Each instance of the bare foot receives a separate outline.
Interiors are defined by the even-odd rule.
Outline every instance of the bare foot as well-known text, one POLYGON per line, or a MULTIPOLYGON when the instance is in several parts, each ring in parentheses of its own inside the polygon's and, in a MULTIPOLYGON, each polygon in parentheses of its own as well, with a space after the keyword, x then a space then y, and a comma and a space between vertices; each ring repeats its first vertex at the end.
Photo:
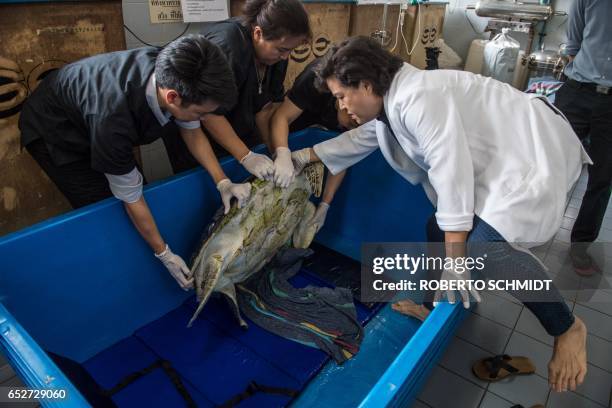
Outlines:
POLYGON ((403 300, 392 304, 392 309, 398 312, 418 319, 419 320, 424 321, 428 316, 430 312, 425 306, 416 304, 411 300, 403 300))
POLYGON ((561 392, 570 390, 574 391, 584 380, 587 370, 586 342, 587 330, 585 325, 581 319, 575 316, 575 321, 568 331, 557 337, 555 337, 552 357, 548 365, 549 379, 549 385, 554 391, 561 392))

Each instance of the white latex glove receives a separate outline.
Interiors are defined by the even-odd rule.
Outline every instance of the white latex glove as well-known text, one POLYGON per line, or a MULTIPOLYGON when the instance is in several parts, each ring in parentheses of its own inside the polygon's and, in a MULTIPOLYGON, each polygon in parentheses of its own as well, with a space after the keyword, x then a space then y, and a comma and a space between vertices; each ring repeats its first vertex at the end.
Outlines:
MULTIPOLYGON (((453 269, 445 269, 442 274, 440 280, 452 281, 469 281, 471 274, 468 268, 462 272, 458 272, 453 269)), ((467 282, 466 283, 465 290, 459 290, 463 303, 464 308, 468 309, 470 306, 470 293, 477 302, 481 302, 481 298, 478 292, 472 288, 468 290, 467 282)), ((435 292, 433 304, 435 308, 441 301, 444 291, 439 290, 435 292)), ((446 296, 449 303, 454 304, 455 302, 455 290, 446 290, 446 296)))
POLYGON ((262 154, 255 153, 249 150, 249 153, 242 158, 240 162, 245 168, 245 169, 258 178, 267 180, 271 180, 274 174, 274 164, 270 158, 262 154))
POLYGON ((304 148, 291 153, 291 156, 293 163, 296 175, 300 173, 306 165, 310 163, 310 148, 304 148))
POLYGON ((293 164, 292 160, 291 151, 286 147, 278 147, 276 150, 276 158, 274 162, 274 183, 282 188, 285 188, 289 186, 295 177, 295 173, 293 164))
POLYGON ((238 202, 238 208, 240 208, 245 204, 248 199, 250 195, 251 185, 248 183, 243 183, 239 184, 233 183, 228 179, 226 178, 217 183, 217 188, 221 195, 222 201, 224 205, 224 214, 228 213, 231 207, 231 198, 235 197, 238 202))
POLYGON ((166 245, 165 250, 159 254, 154 254, 164 265, 177 282, 182 289, 187 290, 193 287, 193 278, 191 272, 181 257, 172 252, 168 245, 166 245))
POLYGON ((309 224, 315 226, 317 233, 322 228, 325 222, 325 221, 330 205, 324 202, 320 202, 313 216, 309 221, 309 224))

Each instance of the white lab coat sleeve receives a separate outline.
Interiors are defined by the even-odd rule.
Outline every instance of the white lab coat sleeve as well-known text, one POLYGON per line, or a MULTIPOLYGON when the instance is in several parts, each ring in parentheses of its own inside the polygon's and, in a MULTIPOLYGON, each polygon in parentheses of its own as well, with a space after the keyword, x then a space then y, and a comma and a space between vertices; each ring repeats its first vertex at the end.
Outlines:
POLYGON ((424 91, 414 95, 402 108, 401 113, 404 124, 415 137, 423 153, 429 181, 437 195, 436 214, 437 223, 442 231, 470 231, 473 225, 474 209, 474 173, 471 155, 463 121, 457 108, 458 102, 447 97, 453 93, 424 91))
POLYGON ((313 146, 314 151, 331 173, 335 175, 363 159, 378 148, 378 141, 376 133, 376 120, 372 120, 354 129, 345 132, 336 137, 317 144, 313 146))

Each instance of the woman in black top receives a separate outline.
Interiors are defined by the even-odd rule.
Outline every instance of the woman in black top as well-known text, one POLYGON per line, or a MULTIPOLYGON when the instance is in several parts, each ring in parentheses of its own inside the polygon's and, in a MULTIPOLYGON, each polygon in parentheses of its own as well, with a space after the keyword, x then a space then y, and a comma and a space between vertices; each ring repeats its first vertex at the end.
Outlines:
MULTIPOLYGON (((248 148, 269 139, 269 119, 285 95, 283 85, 288 63, 288 58, 293 49, 308 40, 311 36, 308 16, 300 0, 246 0, 243 16, 205 25, 202 33, 205 37, 223 50, 232 68, 239 95, 237 104, 229 110, 220 110, 204 118, 202 122, 204 128, 219 144, 253 173, 271 179, 274 169, 274 163, 266 157, 254 154, 248 148), (236 133, 242 141, 237 139, 225 136, 236 133)), ((192 167, 194 163, 181 141, 164 139, 174 171, 178 172, 192 167)))

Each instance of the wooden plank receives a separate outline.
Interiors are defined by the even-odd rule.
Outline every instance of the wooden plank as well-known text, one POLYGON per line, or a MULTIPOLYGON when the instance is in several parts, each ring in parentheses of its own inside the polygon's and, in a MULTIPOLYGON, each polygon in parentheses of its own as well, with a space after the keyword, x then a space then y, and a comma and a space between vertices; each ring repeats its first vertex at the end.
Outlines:
MULTIPOLYGON (((442 4, 427 5, 423 4, 419 6, 409 6, 405 13, 403 26, 398 27, 399 5, 389 5, 388 9, 385 30, 391 35, 385 47, 415 66, 422 69, 426 67, 425 48, 433 45, 433 41, 441 37, 446 5, 442 4)), ((383 5, 352 5, 349 35, 361 35, 371 37, 373 33, 382 29, 383 5)))
MULTIPOLYGON (((376 32, 383 29, 382 19, 384 12, 384 5, 353 5, 351 10, 350 35, 354 36, 358 35, 362 36, 371 37, 376 32)), ((389 5, 388 7, 385 30, 389 36, 385 48, 402 57, 405 61, 409 61, 404 50, 405 46, 401 35, 402 31, 408 44, 412 44, 412 40, 413 30, 407 17, 404 17, 404 23, 403 30, 400 24, 398 32, 399 5, 389 5)))
POLYGON ((411 28, 411 39, 415 39, 416 43, 411 40, 408 44, 410 48, 414 47, 412 54, 408 55, 404 47, 402 50, 402 57, 418 68, 423 69, 426 67, 426 53, 425 48, 433 46, 435 40, 442 38, 443 26, 446 4, 437 4, 429 5, 423 4, 418 7, 414 6, 409 7, 407 11, 407 21, 406 25, 411 28))
MULTIPOLYGON (((372 33, 381 29, 384 6, 382 5, 357 5, 353 4, 351 8, 350 28, 349 33, 350 36, 358 36, 356 35, 370 37, 372 33)), ((385 28, 394 37, 397 25, 399 10, 399 5, 389 5, 387 15, 385 28)))
POLYGON ((47 73, 67 63, 96 54, 125 49, 121 0, 30 4, 0 4, 0 36, 2 43, 0 58, 0 84, 6 84, 0 90, 0 190, 0 236, 69 210, 69 205, 63 196, 26 151, 20 149, 19 132, 17 126, 21 105, 47 73))

